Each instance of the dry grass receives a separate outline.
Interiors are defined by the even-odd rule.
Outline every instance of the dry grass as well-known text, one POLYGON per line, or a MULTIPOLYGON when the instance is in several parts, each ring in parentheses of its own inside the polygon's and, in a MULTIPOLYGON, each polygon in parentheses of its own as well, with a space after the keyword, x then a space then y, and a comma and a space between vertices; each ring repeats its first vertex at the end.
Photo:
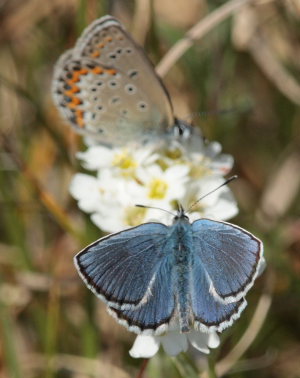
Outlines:
MULTIPOLYGON (((99 231, 78 208, 68 193, 70 178, 79 168, 74 157, 75 151, 82 148, 80 138, 61 121, 51 100, 50 88, 53 66, 60 54, 73 44, 83 27, 93 19, 110 11, 123 20, 145 42, 147 50, 156 62, 201 19, 221 6, 221 1, 188 0, 164 1, 138 1, 131 7, 129 2, 63 0, 58 1, 14 0, 0 2, 0 66, 1 168, 0 175, 1 199, 0 232, 0 377, 129 377, 137 374, 142 361, 129 359, 128 350, 134 338, 106 314, 104 307, 86 290, 74 269, 72 257, 81 247, 99 237, 99 231), (142 16, 146 18, 147 33, 141 35, 142 16)), ((208 139, 218 140, 227 152, 234 156, 236 164, 233 172, 242 178, 233 186, 240 206, 240 215, 234 222, 254 232, 264 241, 268 268, 249 295, 249 306, 239 321, 222 336, 223 345, 211 358, 217 361, 217 374, 231 369, 233 377, 300 377, 298 359, 300 344, 300 280, 300 202, 298 197, 300 181, 299 157, 300 135, 299 129, 300 77, 300 17, 298 0, 262 1, 249 8, 242 7, 236 10, 234 17, 215 24, 201 39, 194 37, 190 47, 168 71, 166 82, 180 117, 186 117, 194 112, 208 111, 212 115, 195 119, 208 139), (222 115, 217 113, 227 109, 235 109, 222 115)), ((145 377, 192 377, 201 375, 205 360, 195 353, 173 359, 161 353, 150 361, 145 377)))

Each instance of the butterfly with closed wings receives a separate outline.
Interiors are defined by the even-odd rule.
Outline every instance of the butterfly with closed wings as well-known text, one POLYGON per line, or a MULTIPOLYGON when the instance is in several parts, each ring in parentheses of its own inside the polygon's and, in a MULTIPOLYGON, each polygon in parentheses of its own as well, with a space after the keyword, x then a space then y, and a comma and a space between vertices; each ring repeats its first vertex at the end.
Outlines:
POLYGON ((55 68, 52 89, 54 101, 64 118, 74 127, 77 132, 109 145, 118 145, 133 141, 142 143, 154 139, 156 140, 164 136, 190 135, 192 127, 183 121, 178 120, 174 115, 172 105, 167 91, 141 47, 136 44, 118 20, 108 15, 96 20, 86 28, 74 47, 63 54, 57 63, 55 68))

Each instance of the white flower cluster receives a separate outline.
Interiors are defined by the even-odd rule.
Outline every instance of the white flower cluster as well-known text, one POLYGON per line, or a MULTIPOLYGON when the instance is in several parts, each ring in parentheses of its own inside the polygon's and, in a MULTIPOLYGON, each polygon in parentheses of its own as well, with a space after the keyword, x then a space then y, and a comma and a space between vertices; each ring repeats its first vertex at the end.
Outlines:
POLYGON ((132 358, 151 358, 157 353, 161 343, 166 353, 172 356, 175 356, 181 352, 186 352, 188 348, 188 342, 195 348, 201 352, 209 355, 209 348, 217 348, 221 342, 216 332, 206 333, 194 330, 186 334, 180 333, 179 330, 169 330, 165 335, 159 336, 138 335, 133 346, 129 352, 132 358))
MULTIPOLYGON (((102 230, 106 232, 114 232, 152 220, 158 220, 163 223, 169 223, 172 219, 167 213, 152 209, 136 207, 136 204, 159 207, 169 211, 177 211, 179 203, 186 209, 199 198, 214 189, 224 181, 223 177, 232 169, 233 160, 230 155, 220 154, 221 148, 219 143, 213 142, 206 145, 201 138, 195 136, 191 142, 183 145, 173 140, 169 143, 151 144, 133 148, 128 147, 118 148, 111 148, 99 145, 92 145, 84 152, 80 152, 76 155, 82 162, 83 167, 91 171, 95 170, 96 174, 87 174, 79 173, 74 176, 70 189, 72 196, 78 200, 78 205, 83 211, 91 214, 92 221, 102 230)), ((225 186, 197 204, 189 215, 191 221, 204 216, 210 218, 218 220, 227 220, 237 214, 237 206, 229 188, 225 186)))
MULTIPOLYGON (((133 147, 111 148, 105 146, 90 144, 86 151, 76 154, 86 170, 96 172, 91 174, 78 173, 73 178, 70 189, 72 195, 76 199, 81 210, 90 214, 93 222, 102 230, 106 232, 115 232, 153 220, 168 224, 172 221, 172 217, 167 213, 155 209, 136 207, 136 204, 159 207, 168 211, 176 212, 179 203, 186 209, 199 198, 217 187, 224 182, 224 177, 231 169, 234 161, 230 155, 221 154, 221 145, 216 142, 206 144, 200 136, 195 135, 187 141, 183 143, 173 140, 159 143, 133 147)), ((130 356, 150 358, 158 351, 160 343, 168 354, 174 355, 186 350, 189 342, 197 349, 204 353, 209 353, 209 348, 216 348, 219 344, 219 337, 215 332, 205 333, 198 331, 193 331, 188 334, 180 334, 179 329, 170 329, 165 335, 157 336, 151 336, 139 335, 130 351, 130 356)), ((204 217, 219 220, 226 220, 236 215, 238 211, 236 203, 228 186, 224 186, 205 198, 194 206, 189 214, 190 221, 204 217)))

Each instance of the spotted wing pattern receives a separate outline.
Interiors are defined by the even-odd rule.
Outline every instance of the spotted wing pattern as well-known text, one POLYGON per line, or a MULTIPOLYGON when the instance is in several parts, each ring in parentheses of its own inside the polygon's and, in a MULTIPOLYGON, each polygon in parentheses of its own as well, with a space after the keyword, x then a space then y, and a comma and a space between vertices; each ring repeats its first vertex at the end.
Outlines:
POLYGON ((56 104, 63 115, 79 133, 93 136, 105 143, 114 144, 120 144, 130 140, 138 140, 156 137, 164 133, 173 126, 174 122, 172 107, 167 92, 154 70, 152 65, 140 47, 138 47, 119 22, 111 16, 105 16, 95 21, 85 30, 73 49, 66 52, 59 60, 55 68, 53 84, 53 96, 56 104))

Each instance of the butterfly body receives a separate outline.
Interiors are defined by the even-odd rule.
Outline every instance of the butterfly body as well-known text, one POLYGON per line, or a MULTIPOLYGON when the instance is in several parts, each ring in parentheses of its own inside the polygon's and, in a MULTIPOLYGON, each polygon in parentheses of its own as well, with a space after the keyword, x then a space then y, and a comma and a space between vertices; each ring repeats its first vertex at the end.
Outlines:
POLYGON ((104 237, 86 248, 75 257, 75 264, 81 276, 89 288, 99 297, 107 303, 110 314, 133 332, 148 334, 160 334, 171 326, 178 326, 181 332, 188 332, 192 329, 199 329, 203 331, 216 330, 221 331, 232 324, 246 306, 245 295, 254 282, 262 256, 262 243, 251 234, 235 225, 201 218, 191 224, 183 211, 179 211, 171 226, 166 226, 160 223, 148 223, 104 237))
POLYGON ((184 129, 186 135, 193 129, 184 122, 179 121, 174 117, 172 105, 167 91, 144 52, 134 41, 119 21, 110 16, 105 16, 93 22, 86 28, 74 47, 62 55, 55 67, 52 89, 54 102, 63 116, 79 134, 89 136, 103 144, 119 145, 129 142, 143 143, 170 135, 181 134, 184 129))
POLYGON ((168 253, 170 261, 170 266, 173 266, 173 270, 171 274, 172 280, 172 285, 174 292, 177 316, 179 321, 181 332, 189 332, 193 323, 193 316, 190 310, 191 306, 191 300, 190 296, 191 290, 191 272, 193 268, 193 242, 191 225, 186 217, 178 217, 170 228, 167 238, 167 243, 165 248, 168 253))

